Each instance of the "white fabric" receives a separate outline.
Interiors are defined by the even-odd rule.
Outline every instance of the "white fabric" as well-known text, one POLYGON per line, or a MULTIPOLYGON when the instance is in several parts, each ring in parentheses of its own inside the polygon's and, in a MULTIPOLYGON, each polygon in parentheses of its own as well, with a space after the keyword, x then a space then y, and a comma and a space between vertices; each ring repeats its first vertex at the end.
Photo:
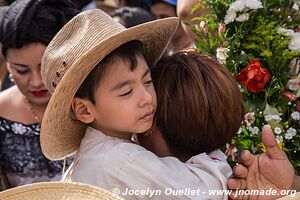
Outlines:
MULTIPOLYGON (((225 162, 211 159, 208 155, 204 153, 193 157, 184 163, 174 157, 166 157, 160 158, 151 152, 140 146, 130 142, 110 137, 105 135, 99 131, 89 127, 86 132, 85 136, 81 142, 80 149, 72 166, 68 169, 67 176, 73 181, 86 183, 98 186, 111 191, 116 187, 123 193, 128 190, 143 191, 147 193, 143 195, 133 196, 129 195, 125 196, 119 195, 127 199, 227 199, 227 196, 208 196, 208 190, 219 189, 219 190, 226 189, 227 180, 231 173, 231 167, 225 162), (169 191, 179 192, 184 190, 183 195, 169 195, 169 191), (150 196, 150 191, 155 191, 157 195, 150 196), (194 195, 197 190, 198 195, 194 195)), ((226 156, 220 151, 213 154, 223 161, 226 156)))

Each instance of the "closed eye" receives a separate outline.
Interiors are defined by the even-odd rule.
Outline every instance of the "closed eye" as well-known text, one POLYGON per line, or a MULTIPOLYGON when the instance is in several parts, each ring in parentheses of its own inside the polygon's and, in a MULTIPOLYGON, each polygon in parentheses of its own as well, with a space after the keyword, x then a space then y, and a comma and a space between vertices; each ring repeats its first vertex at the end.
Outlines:
POLYGON ((17 73, 22 75, 28 73, 30 71, 28 70, 16 70, 17 73))
POLYGON ((122 97, 129 95, 132 91, 131 89, 130 91, 129 91, 125 93, 120 95, 122 97))
POLYGON ((144 84, 147 86, 151 85, 153 81, 152 82, 152 78, 151 80, 145 82, 144 84))

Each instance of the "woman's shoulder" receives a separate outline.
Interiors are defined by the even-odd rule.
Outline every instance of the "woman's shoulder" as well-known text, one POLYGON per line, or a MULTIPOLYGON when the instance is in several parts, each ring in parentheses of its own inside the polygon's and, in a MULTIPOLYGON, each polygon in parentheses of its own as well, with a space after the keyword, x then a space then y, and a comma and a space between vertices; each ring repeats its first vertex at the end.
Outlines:
POLYGON ((16 86, 12 86, 12 87, 0 92, 0 117, 8 118, 11 114, 12 113, 14 113, 19 110, 18 101, 20 94, 20 92, 16 86))
POLYGON ((15 86, 11 86, 13 87, 7 89, 0 92, 0 104, 1 110, 6 108, 6 106, 12 106, 15 102, 16 96, 19 96, 18 92, 19 93, 21 93, 17 90, 19 89, 15 86))

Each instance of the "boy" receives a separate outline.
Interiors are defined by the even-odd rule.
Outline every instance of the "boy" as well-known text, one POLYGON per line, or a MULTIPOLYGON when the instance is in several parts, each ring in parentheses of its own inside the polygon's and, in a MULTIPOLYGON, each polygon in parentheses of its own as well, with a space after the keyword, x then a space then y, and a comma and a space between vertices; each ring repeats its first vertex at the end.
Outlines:
MULTIPOLYGON (((41 142, 42 149, 47 157, 54 160, 62 158, 71 154, 78 150, 75 160, 68 173, 72 181, 78 181, 93 184, 111 190, 116 187, 128 199, 147 197, 153 199, 153 194, 141 192, 147 190, 157 191, 155 198, 170 198, 172 194, 184 199, 209 198, 208 194, 198 192, 178 194, 178 190, 190 189, 194 190, 223 189, 222 181, 212 173, 210 167, 214 161, 208 157, 196 159, 194 165, 182 163, 178 159, 170 157, 160 159, 152 153, 130 141, 132 133, 143 133, 151 127, 156 109, 156 96, 147 64, 152 64, 160 57, 176 28, 178 21, 175 17, 151 22, 128 29, 124 28, 100 10, 94 10, 78 15, 60 31, 47 49, 42 62, 42 75, 47 87, 53 95, 47 108, 42 127, 41 142), (74 112, 69 112, 71 107, 74 112)), ((221 170, 230 171, 228 165, 224 163, 214 163, 221 170)), ((221 196, 216 198, 226 198, 221 196)))

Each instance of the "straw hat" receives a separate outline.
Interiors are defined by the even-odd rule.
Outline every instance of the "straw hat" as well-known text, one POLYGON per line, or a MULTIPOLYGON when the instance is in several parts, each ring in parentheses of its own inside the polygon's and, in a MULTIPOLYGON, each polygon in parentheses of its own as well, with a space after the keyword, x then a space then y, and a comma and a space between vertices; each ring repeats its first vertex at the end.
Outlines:
POLYGON ((79 148, 80 142, 85 133, 86 125, 73 119, 70 110, 70 105, 75 94, 82 83, 93 68, 109 53, 124 43, 134 40, 138 40, 143 43, 145 54, 145 58, 148 64, 152 64, 159 59, 177 28, 179 21, 177 17, 167 18, 146 23, 127 29, 101 10, 95 9, 79 14, 66 24, 50 43, 45 51, 42 61, 41 74, 47 88, 52 95, 43 118, 40 138, 42 151, 47 158, 53 160, 59 160, 74 153, 79 148))
POLYGON ((111 200, 122 200, 122 198, 114 195, 110 192, 98 187, 86 184, 81 183, 69 182, 70 183, 62 182, 41 182, 39 183, 35 183, 22 186, 0 192, 0 199, 3 200, 104 200, 102 199, 111 200))

